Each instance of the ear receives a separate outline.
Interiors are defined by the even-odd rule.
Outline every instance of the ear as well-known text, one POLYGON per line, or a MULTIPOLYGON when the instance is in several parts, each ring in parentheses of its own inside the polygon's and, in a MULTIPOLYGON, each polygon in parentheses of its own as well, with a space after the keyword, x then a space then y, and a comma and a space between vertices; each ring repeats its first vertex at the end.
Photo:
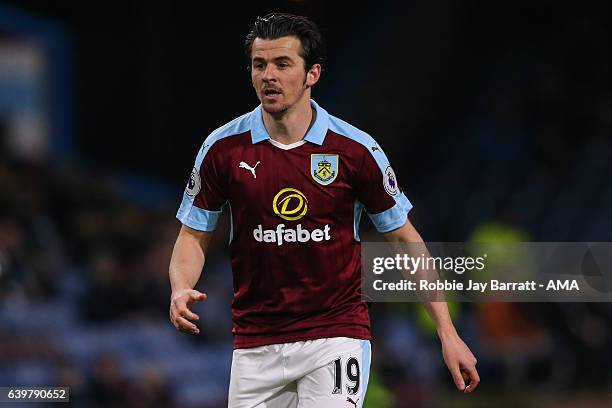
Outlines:
POLYGON ((321 65, 319 64, 314 64, 307 73, 306 76, 305 86, 307 87, 311 87, 318 82, 319 79, 321 74, 321 65))

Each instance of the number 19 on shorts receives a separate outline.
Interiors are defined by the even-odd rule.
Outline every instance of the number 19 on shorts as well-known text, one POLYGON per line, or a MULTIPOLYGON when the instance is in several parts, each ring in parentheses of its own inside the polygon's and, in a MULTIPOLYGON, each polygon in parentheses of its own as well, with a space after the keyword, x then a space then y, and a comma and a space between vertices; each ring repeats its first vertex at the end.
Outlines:
POLYGON ((331 394, 343 394, 343 380, 346 380, 346 392, 350 395, 354 395, 358 393, 361 385, 360 382, 361 376, 361 372, 358 359, 354 357, 350 357, 343 366, 342 359, 338 359, 334 360, 334 387, 331 394))

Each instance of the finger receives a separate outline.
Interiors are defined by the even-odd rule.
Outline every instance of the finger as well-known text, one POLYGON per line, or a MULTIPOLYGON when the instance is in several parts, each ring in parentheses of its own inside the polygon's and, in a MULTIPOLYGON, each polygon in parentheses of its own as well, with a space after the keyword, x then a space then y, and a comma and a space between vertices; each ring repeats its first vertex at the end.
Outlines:
POLYGON ((175 304, 171 306, 170 311, 170 317, 172 321, 176 317, 183 317, 187 319, 192 321, 196 321, 200 319, 198 315, 194 313, 190 310, 184 305, 177 305, 175 304))
POLYGON ((199 316, 196 314, 192 312, 187 308, 183 308, 181 309, 180 309, 178 315, 192 321, 196 321, 199 320, 199 316))
POLYGON ((175 325, 178 329, 183 331, 188 332, 195 334, 199 334, 199 328, 194 324, 185 319, 185 318, 179 316, 175 318, 175 325))
POLYGON ((469 376, 469 383, 463 392, 468 393, 473 392, 477 387, 480 382, 480 378, 475 366, 469 366, 465 368, 463 372, 469 376))
POLYGON ((465 382, 461 373, 458 366, 451 367, 449 367, 452 376, 456 386, 458 390, 463 391, 465 390, 465 382))
POLYGON ((470 385, 470 377, 466 370, 461 369, 461 375, 464 381, 465 386, 462 390, 463 392, 467 392, 466 391, 470 385))

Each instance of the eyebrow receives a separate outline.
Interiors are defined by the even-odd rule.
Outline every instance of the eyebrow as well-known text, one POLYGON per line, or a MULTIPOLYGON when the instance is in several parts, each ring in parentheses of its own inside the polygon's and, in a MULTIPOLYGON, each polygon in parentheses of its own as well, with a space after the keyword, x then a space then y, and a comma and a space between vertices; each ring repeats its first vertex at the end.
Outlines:
MULTIPOLYGON (((282 56, 278 56, 272 59, 272 61, 278 62, 283 61, 288 61, 293 62, 293 60, 290 56, 284 55, 280 55, 282 56)), ((260 57, 254 57, 253 60, 253 62, 265 62, 266 60, 264 58, 260 57)))

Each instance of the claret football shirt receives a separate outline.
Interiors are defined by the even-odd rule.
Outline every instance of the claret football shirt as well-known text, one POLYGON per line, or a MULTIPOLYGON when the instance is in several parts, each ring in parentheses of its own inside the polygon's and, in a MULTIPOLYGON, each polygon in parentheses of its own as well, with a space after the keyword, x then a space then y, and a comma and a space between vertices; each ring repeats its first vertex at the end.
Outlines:
POLYGON ((283 145, 271 139, 264 125, 261 106, 214 131, 205 140, 197 156, 177 217, 184 225, 200 231, 214 231, 222 210, 228 210, 231 220, 230 248, 234 286, 232 313, 235 349, 331 337, 370 339, 370 324, 366 303, 361 300, 361 259, 358 226, 364 208, 379 232, 388 232, 403 226, 412 206, 398 185, 395 174, 380 146, 366 133, 331 115, 311 100, 316 113, 315 121, 302 141, 289 145, 283 145))

